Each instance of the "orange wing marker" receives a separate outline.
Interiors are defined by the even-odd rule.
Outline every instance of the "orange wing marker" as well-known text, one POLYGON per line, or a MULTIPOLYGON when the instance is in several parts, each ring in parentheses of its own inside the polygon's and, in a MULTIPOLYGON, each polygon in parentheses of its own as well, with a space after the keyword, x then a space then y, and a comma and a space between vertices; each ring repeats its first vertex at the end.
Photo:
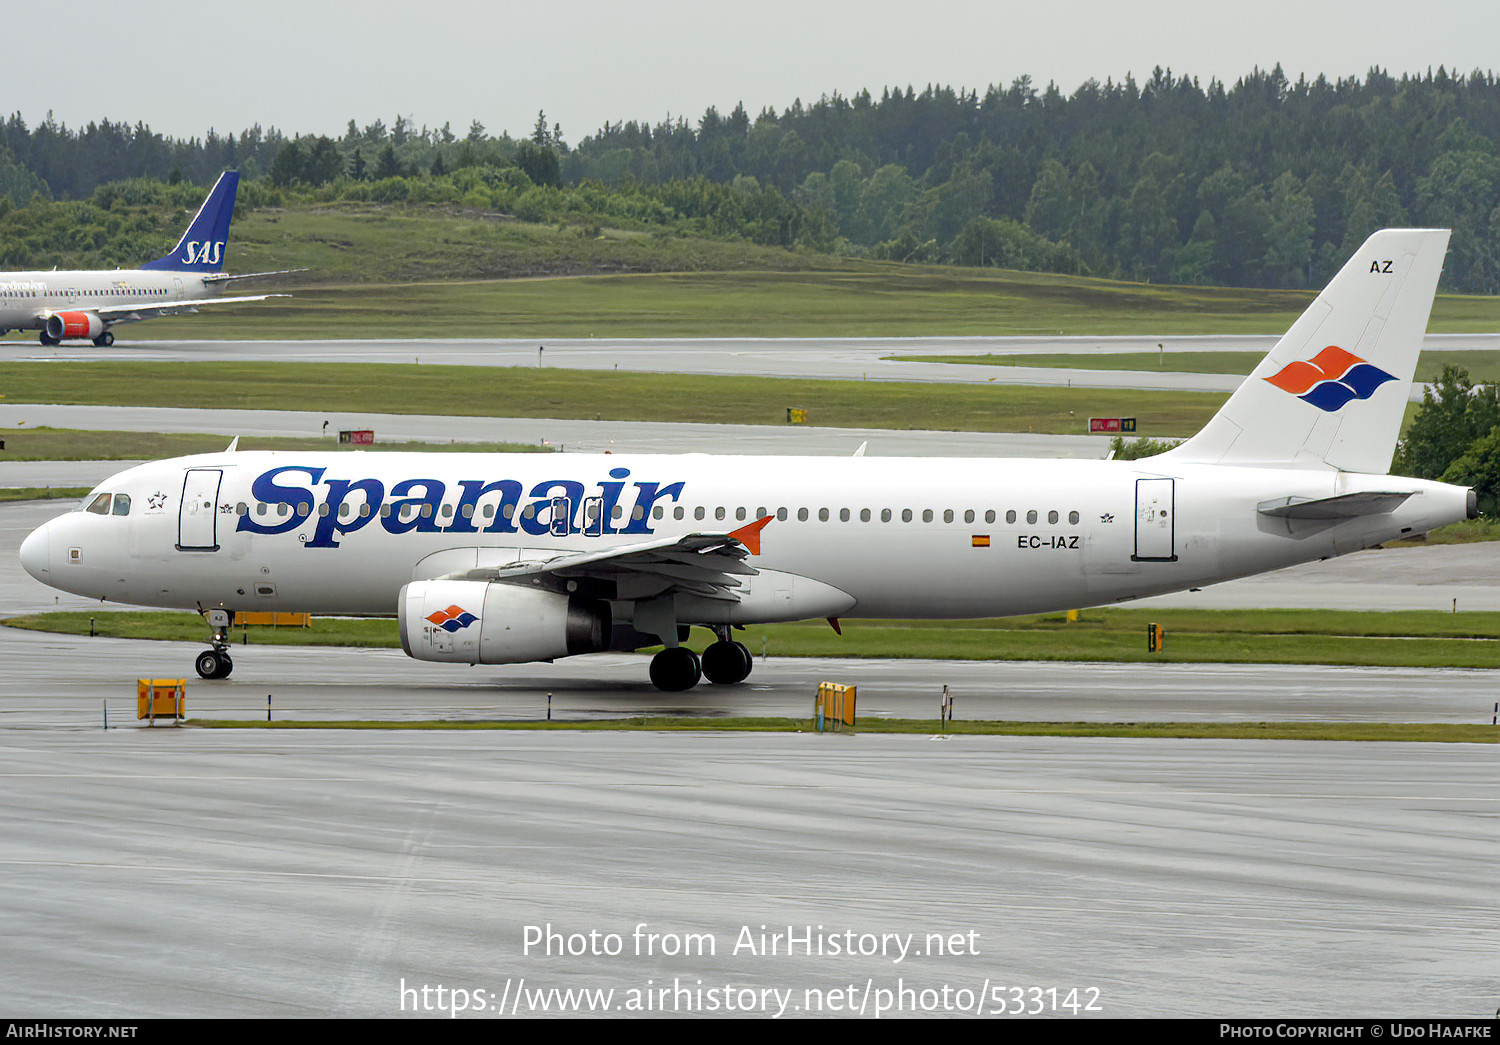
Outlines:
POLYGON ((752 554, 757 555, 761 554, 761 531, 774 518, 768 515, 731 532, 729 536, 743 544, 752 554))

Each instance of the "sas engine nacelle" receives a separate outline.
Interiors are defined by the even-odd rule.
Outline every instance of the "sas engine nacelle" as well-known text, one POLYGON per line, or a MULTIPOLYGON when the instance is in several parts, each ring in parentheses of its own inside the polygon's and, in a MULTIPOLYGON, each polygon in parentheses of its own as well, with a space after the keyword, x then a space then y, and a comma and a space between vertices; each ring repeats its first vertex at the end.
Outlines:
POLYGON ((420 660, 480 664, 524 663, 608 650, 612 631, 609 603, 497 582, 448 580, 411 582, 402 588, 398 598, 398 619, 402 646, 407 655, 420 660))
POLYGON ((51 312, 45 319, 45 330, 48 335, 57 340, 70 339, 95 339, 104 333, 105 325, 97 314, 84 311, 51 312))

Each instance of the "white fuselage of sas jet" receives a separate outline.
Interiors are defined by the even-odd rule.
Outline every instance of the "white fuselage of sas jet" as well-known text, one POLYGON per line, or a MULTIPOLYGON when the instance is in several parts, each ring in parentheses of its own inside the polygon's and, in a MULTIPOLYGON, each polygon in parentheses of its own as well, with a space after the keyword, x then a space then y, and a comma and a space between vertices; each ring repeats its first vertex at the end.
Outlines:
MULTIPOLYGON (((194 302, 217 298, 224 289, 223 280, 205 279, 205 274, 164 270, 100 270, 9 272, 0 274, 0 330, 43 329, 47 315, 54 312, 116 310, 134 307, 157 309, 179 302, 189 308, 194 302)), ((126 316, 111 316, 112 322, 126 316)))
MULTIPOLYGON (((146 464, 118 474, 75 511, 39 530, 22 549, 28 570, 54 587, 99 599, 160 606, 390 615, 403 584, 696 534, 728 533, 767 517, 736 599, 717 600, 678 590, 675 619, 707 624, 831 617, 982 617, 1095 605, 1192 587, 1345 553, 1465 517, 1468 490, 1423 480, 1318 469, 1106 461, 632 456, 238 452, 146 464), (1284 518, 1276 505, 1360 495, 1387 497, 1391 510, 1343 518, 1284 518)), ((616 620, 631 620, 633 607, 660 594, 661 580, 626 575, 596 595, 611 602, 616 620)))

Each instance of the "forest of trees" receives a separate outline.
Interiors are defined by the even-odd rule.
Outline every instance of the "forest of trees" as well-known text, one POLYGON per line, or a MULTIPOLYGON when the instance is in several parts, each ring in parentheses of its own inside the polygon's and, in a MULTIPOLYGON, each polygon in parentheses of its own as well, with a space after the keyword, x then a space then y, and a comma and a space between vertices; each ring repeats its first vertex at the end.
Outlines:
MULTIPOLYGON (((1026 78, 979 93, 932 87, 829 97, 751 116, 740 105, 726 116, 710 107, 697 122, 611 123, 571 147, 543 114, 524 139, 490 135, 477 120, 464 132, 415 126, 404 117, 360 127, 351 119, 342 137, 288 136, 272 128, 179 141, 153 134, 145 125, 103 122, 72 131, 49 120, 32 129, 16 114, 0 127, 0 192, 20 206, 35 197, 83 200, 108 181, 140 177, 205 184, 228 166, 279 188, 339 186, 338 196, 366 183, 447 179, 464 168, 486 171, 483 185, 501 184, 500 206, 535 187, 528 210, 546 220, 616 220, 675 228, 793 248, 902 261, 1009 267, 1178 283, 1301 288, 1320 286, 1371 230, 1394 224, 1453 228, 1444 286, 1464 292, 1500 293, 1500 80, 1491 72, 1391 76, 1377 68, 1361 78, 1289 82, 1278 68, 1252 71, 1231 86, 1154 71, 1146 82, 1086 82, 1069 96, 1050 85, 1040 91, 1026 78)), ((372 198, 438 200, 475 191, 472 183, 458 191, 444 185, 388 187, 372 198)))

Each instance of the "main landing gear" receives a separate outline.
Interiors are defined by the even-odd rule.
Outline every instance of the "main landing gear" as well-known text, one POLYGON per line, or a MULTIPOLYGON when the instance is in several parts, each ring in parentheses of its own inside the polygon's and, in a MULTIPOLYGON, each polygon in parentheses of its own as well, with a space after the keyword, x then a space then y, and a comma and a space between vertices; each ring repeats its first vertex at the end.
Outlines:
POLYGON ((212 610, 205 613, 213 632, 211 640, 212 649, 200 653, 195 661, 195 669, 202 679, 220 679, 227 678, 233 670, 233 663, 228 651, 227 632, 233 621, 233 612, 225 610, 212 610))
MULTIPOLYGON (((107 330, 91 340, 94 345, 100 347, 111 347, 115 342, 114 334, 107 330)), ((62 339, 55 337, 44 330, 39 334, 39 340, 42 345, 50 347, 60 344, 62 339)))
POLYGON ((749 675, 753 666, 753 659, 748 649, 741 643, 731 640, 728 626, 714 626, 713 630, 720 638, 705 649, 701 657, 684 646, 667 647, 654 656, 650 665, 650 679, 658 689, 670 692, 684 691, 693 687, 703 678, 716 685, 733 685, 743 682, 749 675))

